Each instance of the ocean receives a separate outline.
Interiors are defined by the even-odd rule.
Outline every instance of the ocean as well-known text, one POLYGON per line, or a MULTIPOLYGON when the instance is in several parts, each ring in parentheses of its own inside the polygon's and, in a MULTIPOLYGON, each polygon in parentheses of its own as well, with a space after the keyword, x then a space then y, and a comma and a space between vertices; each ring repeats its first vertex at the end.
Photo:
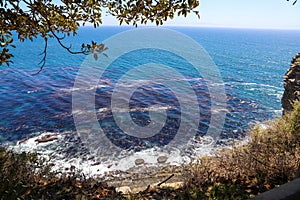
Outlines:
MULTIPOLYGON (((284 90, 282 77, 288 68, 292 58, 299 50, 300 43, 299 30, 277 30, 191 27, 164 27, 168 29, 178 32, 195 41, 204 49, 214 63, 222 81, 226 97, 225 120, 217 142, 218 145, 227 145, 226 141, 234 139, 241 140, 246 136, 247 130, 256 124, 261 124, 266 120, 281 117, 281 98, 284 90)), ((75 89, 74 83, 86 58, 86 55, 72 55, 58 45, 54 38, 49 40, 46 65, 39 75, 31 76, 38 71, 44 45, 42 38, 38 38, 33 41, 15 42, 17 48, 12 50, 14 63, 9 66, 1 66, 0 75, 0 145, 13 145, 25 138, 34 138, 47 134, 76 133, 77 128, 74 121, 74 107, 72 112, 72 93, 75 89)), ((128 71, 133 70, 134 66, 152 63, 167 65, 180 73, 195 92, 201 116, 195 135, 201 137, 207 134, 213 113, 212 107, 213 101, 205 78, 196 76, 194 71, 181 57, 166 51, 148 48, 134 51, 124 55, 116 61, 100 76, 98 85, 95 90, 95 110, 99 126, 112 143, 125 151, 140 152, 156 148, 164 148, 175 136, 182 122, 195 123, 184 119, 180 102, 173 90, 159 83, 143 82, 142 75, 135 78, 141 83, 131 95, 129 102, 130 116, 135 124, 143 128, 151 123, 150 113, 162 110, 168 115, 165 127, 157 134, 144 138, 140 138, 120 129, 115 121, 111 108, 112 93, 119 79, 128 71), (156 108, 150 107, 156 104, 156 108)), ((89 43, 93 41, 102 42, 113 36, 136 28, 128 27, 102 27, 95 29, 88 27, 80 28, 76 36, 67 37, 63 41, 67 47, 70 43, 75 50, 80 49, 82 43, 89 43)), ((68 154, 67 158, 72 159, 72 148, 67 151, 61 146, 58 151, 68 154)), ((146 74, 155 77, 165 77, 154 71, 148 70, 146 74)), ((170 76, 169 72, 163 70, 159 72, 170 76)), ((32 147, 35 143, 31 141, 27 145, 32 147)), ((67 142, 75 141, 80 138, 71 139, 67 142)), ((98 60, 105 59, 105 56, 100 56, 98 60)), ((132 43, 136 42, 133 37, 132 43)), ((182 151, 179 155, 183 156, 182 151)))

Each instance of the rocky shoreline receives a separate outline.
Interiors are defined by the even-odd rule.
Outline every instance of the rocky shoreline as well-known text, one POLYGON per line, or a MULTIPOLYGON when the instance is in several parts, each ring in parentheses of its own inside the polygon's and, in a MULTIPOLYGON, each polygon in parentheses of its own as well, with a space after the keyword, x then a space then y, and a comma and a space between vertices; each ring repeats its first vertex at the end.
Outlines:
POLYGON ((30 152, 36 152, 49 160, 49 163, 54 163, 53 169, 68 174, 74 172, 82 173, 89 177, 92 177, 104 182, 110 186, 116 187, 117 191, 121 191, 124 193, 134 193, 146 190, 147 188, 168 187, 177 188, 181 186, 185 180, 185 176, 188 172, 185 170, 190 169, 182 164, 175 165, 170 162, 171 155, 158 156, 156 160, 156 164, 147 163, 147 157, 141 157, 139 156, 135 159, 131 160, 132 164, 130 168, 126 169, 114 168, 121 163, 111 162, 99 162, 94 156, 90 155, 88 150, 82 143, 79 137, 72 132, 65 132, 60 134, 54 133, 45 133, 32 138, 28 138, 18 141, 16 145, 11 147, 13 150, 30 152), (84 171, 84 169, 90 168, 90 172, 84 171))

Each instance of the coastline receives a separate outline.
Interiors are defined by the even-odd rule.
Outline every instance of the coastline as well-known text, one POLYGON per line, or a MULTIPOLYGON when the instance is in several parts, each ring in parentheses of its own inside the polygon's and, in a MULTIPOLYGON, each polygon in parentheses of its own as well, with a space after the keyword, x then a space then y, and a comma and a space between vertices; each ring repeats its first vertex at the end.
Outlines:
MULTIPOLYGON (((96 188, 88 187, 82 188, 80 185, 97 181, 97 184, 104 183, 109 189, 104 191, 111 191, 102 194, 108 199, 131 198, 136 199, 153 198, 153 195, 157 197, 165 197, 168 199, 184 199, 188 198, 193 199, 227 198, 232 199, 245 199, 252 198, 262 193, 278 186, 292 180, 300 163, 297 162, 300 158, 298 153, 300 149, 299 137, 300 101, 295 105, 295 109, 292 113, 284 115, 281 119, 270 121, 267 127, 261 128, 257 126, 251 129, 249 142, 243 145, 233 147, 219 150, 213 155, 200 157, 195 163, 186 164, 181 166, 163 166, 159 168, 147 168, 147 174, 144 169, 138 166, 127 171, 117 171, 113 173, 107 173, 104 178, 94 177, 88 177, 72 166, 69 172, 51 172, 47 162, 43 161, 40 169, 34 168, 34 171, 30 171, 30 176, 39 177, 40 181, 45 181, 42 191, 40 186, 34 186, 33 189, 39 193, 55 184, 57 188, 56 190, 47 190, 58 194, 58 190, 66 190, 60 186, 62 180, 70 189, 67 193, 60 191, 59 194, 66 195, 76 195, 79 191, 85 193, 90 192, 96 188), (48 184, 49 180, 44 179, 51 175, 50 185, 48 184), (71 182, 65 180, 75 180, 71 182)), ((11 155, 13 159, 25 156, 31 160, 13 160, 19 165, 24 167, 27 165, 31 168, 35 166, 30 164, 30 162, 39 163, 36 159, 39 154, 31 153, 24 153, 18 154, 7 151, 7 153, 1 149, 0 160, 1 167, 6 166, 7 158, 1 158, 11 155)), ((7 168, 1 176, 11 176, 10 173, 18 173, 18 171, 7 168)), ((29 176, 26 174, 21 174, 21 176, 29 176)), ((0 179, 0 180, 5 181, 10 179, 0 179)), ((18 190, 15 192, 22 192, 22 190, 18 190)), ((35 181, 30 184, 37 184, 35 181)), ((99 195, 96 199, 100 199, 99 195)))

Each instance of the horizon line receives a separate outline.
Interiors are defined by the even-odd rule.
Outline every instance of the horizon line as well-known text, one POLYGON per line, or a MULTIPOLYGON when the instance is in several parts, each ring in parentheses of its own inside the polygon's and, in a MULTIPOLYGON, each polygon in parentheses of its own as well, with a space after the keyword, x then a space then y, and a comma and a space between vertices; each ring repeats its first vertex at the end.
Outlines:
MULTIPOLYGON (((152 25, 145 25, 143 24, 139 25, 136 27, 133 25, 124 24, 120 25, 108 24, 108 25, 103 24, 98 27, 95 28, 106 27, 130 27, 134 28, 149 27, 172 27, 176 28, 177 27, 181 27, 200 28, 215 28, 234 29, 241 29, 266 30, 300 30, 300 27, 256 27, 248 26, 250 27, 244 26, 233 26, 215 25, 181 25, 183 24, 177 25, 167 25, 169 24, 163 25, 158 25, 160 26, 152 25)), ((80 26, 79 28, 87 27, 91 27, 94 28, 92 24, 87 24, 84 26, 80 26)))

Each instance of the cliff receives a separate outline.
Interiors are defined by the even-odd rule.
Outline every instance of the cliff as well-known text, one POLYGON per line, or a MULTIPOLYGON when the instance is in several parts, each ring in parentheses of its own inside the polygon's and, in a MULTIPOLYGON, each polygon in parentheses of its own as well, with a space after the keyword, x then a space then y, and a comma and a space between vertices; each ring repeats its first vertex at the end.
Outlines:
POLYGON ((300 101, 300 53, 299 53, 292 59, 291 63, 290 68, 283 77, 284 79, 284 88, 285 90, 281 101, 283 110, 283 115, 293 110, 292 102, 295 101, 300 101))

